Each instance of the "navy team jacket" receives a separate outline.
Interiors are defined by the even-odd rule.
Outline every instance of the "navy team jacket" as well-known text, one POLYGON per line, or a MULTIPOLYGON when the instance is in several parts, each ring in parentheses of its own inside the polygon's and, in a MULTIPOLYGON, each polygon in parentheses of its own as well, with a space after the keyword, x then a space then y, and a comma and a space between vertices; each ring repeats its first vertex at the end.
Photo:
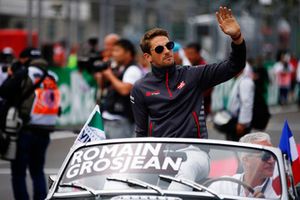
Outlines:
POLYGON ((137 137, 169 137, 192 138, 207 138, 206 125, 203 111, 203 99, 202 94, 205 90, 232 78, 240 72, 245 67, 246 59, 246 47, 245 42, 239 45, 231 44, 232 49, 229 58, 219 63, 196 66, 172 66, 161 68, 152 66, 152 71, 145 75, 146 76, 135 83, 130 95, 132 108, 136 125, 135 130, 137 137))

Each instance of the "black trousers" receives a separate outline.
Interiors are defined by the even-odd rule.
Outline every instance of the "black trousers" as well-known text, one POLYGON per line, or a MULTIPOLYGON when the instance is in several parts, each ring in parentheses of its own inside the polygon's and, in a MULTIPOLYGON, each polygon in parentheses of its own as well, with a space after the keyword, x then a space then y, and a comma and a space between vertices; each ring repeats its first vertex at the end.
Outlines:
POLYGON ((45 133, 46 134, 30 130, 21 131, 17 142, 17 146, 16 159, 11 162, 12 180, 12 184, 13 188, 14 196, 16 200, 28 200, 29 198, 26 183, 26 169, 28 168, 32 179, 33 187, 33 200, 41 200, 46 198, 47 192, 47 188, 44 171, 44 167, 46 152, 50 139, 49 134, 45 133))

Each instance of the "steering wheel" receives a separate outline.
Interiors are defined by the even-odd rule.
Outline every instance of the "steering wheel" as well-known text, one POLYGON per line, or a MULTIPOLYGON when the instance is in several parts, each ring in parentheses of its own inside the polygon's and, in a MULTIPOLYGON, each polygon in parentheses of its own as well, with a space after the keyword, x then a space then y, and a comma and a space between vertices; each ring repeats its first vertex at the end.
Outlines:
POLYGON ((220 178, 216 178, 207 180, 202 184, 207 187, 213 183, 216 182, 220 181, 224 181, 233 182, 244 187, 245 188, 252 194, 254 193, 254 191, 253 187, 252 187, 246 183, 238 179, 237 179, 230 177, 218 177, 220 178))

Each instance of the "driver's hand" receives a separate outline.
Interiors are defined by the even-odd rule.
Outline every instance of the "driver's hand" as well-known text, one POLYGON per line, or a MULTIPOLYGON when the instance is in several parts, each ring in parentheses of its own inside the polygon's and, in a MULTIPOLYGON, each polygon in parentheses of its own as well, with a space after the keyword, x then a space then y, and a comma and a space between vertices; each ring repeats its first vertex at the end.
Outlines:
POLYGON ((228 35, 232 38, 234 43, 239 44, 243 42, 243 38, 241 33, 240 26, 235 18, 232 14, 232 11, 226 7, 220 7, 218 12, 216 12, 216 16, 220 27, 223 32, 228 35))
POLYGON ((255 191, 253 195, 255 198, 265 198, 264 194, 260 191, 255 191))

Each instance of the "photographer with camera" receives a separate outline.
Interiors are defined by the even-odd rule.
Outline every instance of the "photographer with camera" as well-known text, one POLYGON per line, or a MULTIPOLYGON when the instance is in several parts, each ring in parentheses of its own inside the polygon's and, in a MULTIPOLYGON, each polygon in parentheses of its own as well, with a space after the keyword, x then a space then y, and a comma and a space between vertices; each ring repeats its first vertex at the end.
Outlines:
POLYGON ((41 52, 35 48, 26 48, 21 53, 18 61, 8 68, 9 75, 0 88, 0 96, 4 99, 6 103, 2 105, 0 115, 0 126, 2 135, 8 135, 10 139, 8 149, 0 153, 2 158, 11 161, 11 177, 14 196, 16 200, 25 200, 29 199, 26 181, 26 172, 28 168, 32 180, 33 196, 34 199, 45 199, 47 194, 47 186, 44 173, 44 168, 46 153, 50 140, 50 134, 54 129, 56 119, 60 111, 60 93, 57 84, 57 77, 54 73, 47 69, 48 64, 45 60, 41 58, 41 52))
POLYGON ((130 93, 134 83, 142 77, 142 72, 135 62, 135 58, 136 52, 134 45, 130 41, 126 39, 120 39, 114 44, 112 54, 112 58, 116 64, 116 66, 111 66, 101 72, 105 81, 105 87, 107 91, 106 94, 102 99, 102 115, 104 120, 105 126, 105 131, 108 138, 122 138, 133 137, 134 130, 133 121, 133 116, 130 103, 130 93))

